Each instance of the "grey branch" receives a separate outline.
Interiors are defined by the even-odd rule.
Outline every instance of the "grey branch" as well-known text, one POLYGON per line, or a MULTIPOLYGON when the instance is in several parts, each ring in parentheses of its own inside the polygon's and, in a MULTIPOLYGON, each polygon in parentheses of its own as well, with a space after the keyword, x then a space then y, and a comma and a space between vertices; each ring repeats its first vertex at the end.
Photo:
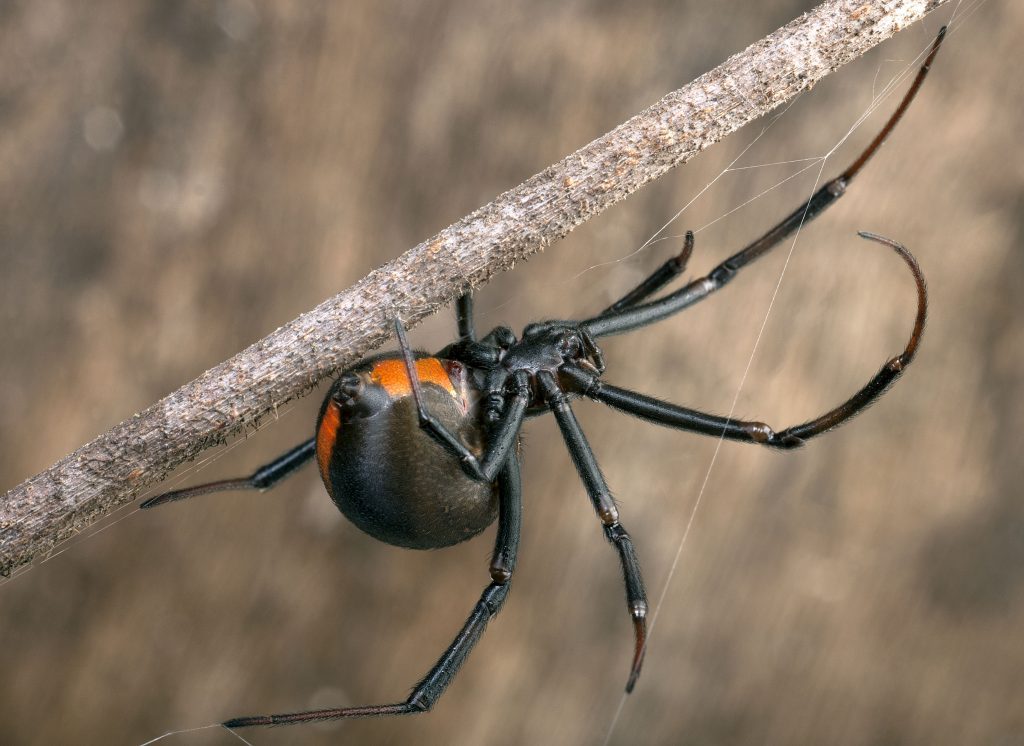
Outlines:
POLYGON ((102 516, 135 499, 144 488, 164 478, 175 467, 257 423, 282 404, 310 390, 320 380, 353 363, 390 337, 390 320, 397 314, 410 326, 452 301, 458 294, 486 283, 491 276, 536 253, 657 177, 773 109, 920 18, 948 0, 829 0, 572 154, 499 197, 238 354, 9 491, 0 505, 0 573, 4 575, 46 553, 102 516))

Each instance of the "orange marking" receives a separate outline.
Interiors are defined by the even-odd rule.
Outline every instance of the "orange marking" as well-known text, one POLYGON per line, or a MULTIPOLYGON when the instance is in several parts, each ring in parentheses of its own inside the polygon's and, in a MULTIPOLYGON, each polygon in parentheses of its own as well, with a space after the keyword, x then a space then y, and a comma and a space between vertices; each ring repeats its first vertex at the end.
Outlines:
MULTIPOLYGON (((382 387, 393 399, 411 395, 411 383, 407 373, 404 360, 400 359, 387 359, 376 362, 370 373, 371 380, 382 387)), ((416 369, 418 377, 422 383, 432 383, 442 388, 458 400, 459 396, 455 390, 445 368, 437 358, 421 358, 416 361, 416 369)))
POLYGON ((317 439, 317 459, 323 481, 330 494, 331 488, 329 477, 329 466, 331 457, 340 427, 340 410, 338 404, 332 400, 328 404, 319 428, 317 439))

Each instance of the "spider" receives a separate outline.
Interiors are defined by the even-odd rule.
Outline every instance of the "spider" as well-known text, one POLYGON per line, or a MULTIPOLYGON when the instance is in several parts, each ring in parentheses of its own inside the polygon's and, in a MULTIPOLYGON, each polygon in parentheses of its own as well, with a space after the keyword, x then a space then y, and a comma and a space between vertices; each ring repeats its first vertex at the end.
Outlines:
POLYGON ((219 481, 165 493, 141 503, 142 509, 221 490, 271 488, 315 457, 327 491, 340 511, 365 532, 388 544, 417 549, 440 548, 463 542, 498 521, 489 583, 453 642, 404 702, 232 718, 222 724, 228 728, 415 713, 430 710, 450 684, 492 618, 500 611, 508 595, 520 540, 521 508, 519 433, 526 417, 552 412, 607 539, 618 552, 634 634, 634 652, 625 691, 633 691, 645 656, 647 601, 637 553, 569 400, 583 396, 661 426, 789 450, 843 423, 870 405, 903 373, 914 357, 924 329, 927 301, 923 272, 909 251, 891 239, 862 231, 859 236, 890 247, 907 263, 916 283, 918 304, 912 333, 904 348, 846 401, 810 421, 778 431, 762 422, 735 420, 672 404, 601 380, 606 367, 597 339, 642 328, 671 317, 723 288, 739 271, 833 204, 894 128, 920 88, 945 34, 942 28, 910 88, 879 133, 850 166, 769 231, 701 277, 659 298, 651 298, 682 274, 694 248, 693 232, 687 232, 682 250, 624 296, 597 315, 581 321, 546 321, 528 325, 519 339, 504 325, 476 338, 471 294, 463 294, 455 304, 459 339, 435 355, 411 351, 401 320, 394 320, 400 351, 372 357, 339 374, 321 406, 314 436, 244 478, 219 481))

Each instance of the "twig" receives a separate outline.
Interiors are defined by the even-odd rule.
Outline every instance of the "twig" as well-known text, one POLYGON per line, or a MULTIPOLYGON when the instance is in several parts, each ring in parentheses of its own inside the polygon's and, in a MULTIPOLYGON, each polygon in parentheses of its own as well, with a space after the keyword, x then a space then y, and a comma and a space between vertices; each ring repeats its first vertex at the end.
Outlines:
POLYGON ((260 418, 383 343, 390 336, 390 321, 396 314, 411 326, 464 291, 483 284, 496 272, 510 268, 662 174, 773 109, 948 0, 829 0, 606 134, 365 277, 362 281, 293 321, 8 492, 0 505, 0 574, 7 575, 111 511, 135 499, 142 490, 200 452, 258 423, 260 418))

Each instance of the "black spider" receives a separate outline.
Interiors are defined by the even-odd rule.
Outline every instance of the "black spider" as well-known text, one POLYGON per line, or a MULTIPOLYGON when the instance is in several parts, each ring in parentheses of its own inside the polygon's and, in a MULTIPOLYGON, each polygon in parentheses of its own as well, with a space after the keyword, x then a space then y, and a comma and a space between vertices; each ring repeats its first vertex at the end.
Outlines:
POLYGON ((519 433, 525 417, 552 411, 607 537, 619 554, 635 636, 635 649, 626 691, 633 690, 645 652, 647 602, 638 559, 595 458, 568 401, 582 395, 659 425, 788 450, 848 420, 878 398, 912 362, 923 331, 926 311, 925 281, 917 262, 905 248, 890 239, 862 232, 861 236, 891 247, 909 265, 917 285, 918 305, 914 328, 905 348, 847 401, 815 419, 777 432, 763 422, 733 420, 689 409, 603 382, 605 363, 595 340, 654 324, 700 301, 727 284, 739 270, 774 247, 837 200, 898 122, 922 83, 942 39, 943 28, 905 97, 883 128, 853 164, 772 229, 702 277, 654 301, 651 297, 682 273, 695 243, 688 232, 681 254, 670 259, 629 293, 594 317, 581 321, 549 321, 528 325, 519 340, 508 327, 498 327, 477 341, 469 293, 457 302, 458 341, 433 356, 411 352, 402 323, 395 321, 401 351, 371 358, 339 375, 321 407, 315 436, 245 478, 216 482, 163 494, 143 502, 143 508, 221 490, 272 487, 316 455, 326 488, 339 509, 360 528, 386 543, 413 548, 438 548, 461 542, 479 533, 498 518, 496 543, 490 566, 491 581, 451 645, 403 703, 234 718, 223 723, 230 728, 427 711, 436 703, 507 598, 520 538, 521 492, 518 453, 519 433))

